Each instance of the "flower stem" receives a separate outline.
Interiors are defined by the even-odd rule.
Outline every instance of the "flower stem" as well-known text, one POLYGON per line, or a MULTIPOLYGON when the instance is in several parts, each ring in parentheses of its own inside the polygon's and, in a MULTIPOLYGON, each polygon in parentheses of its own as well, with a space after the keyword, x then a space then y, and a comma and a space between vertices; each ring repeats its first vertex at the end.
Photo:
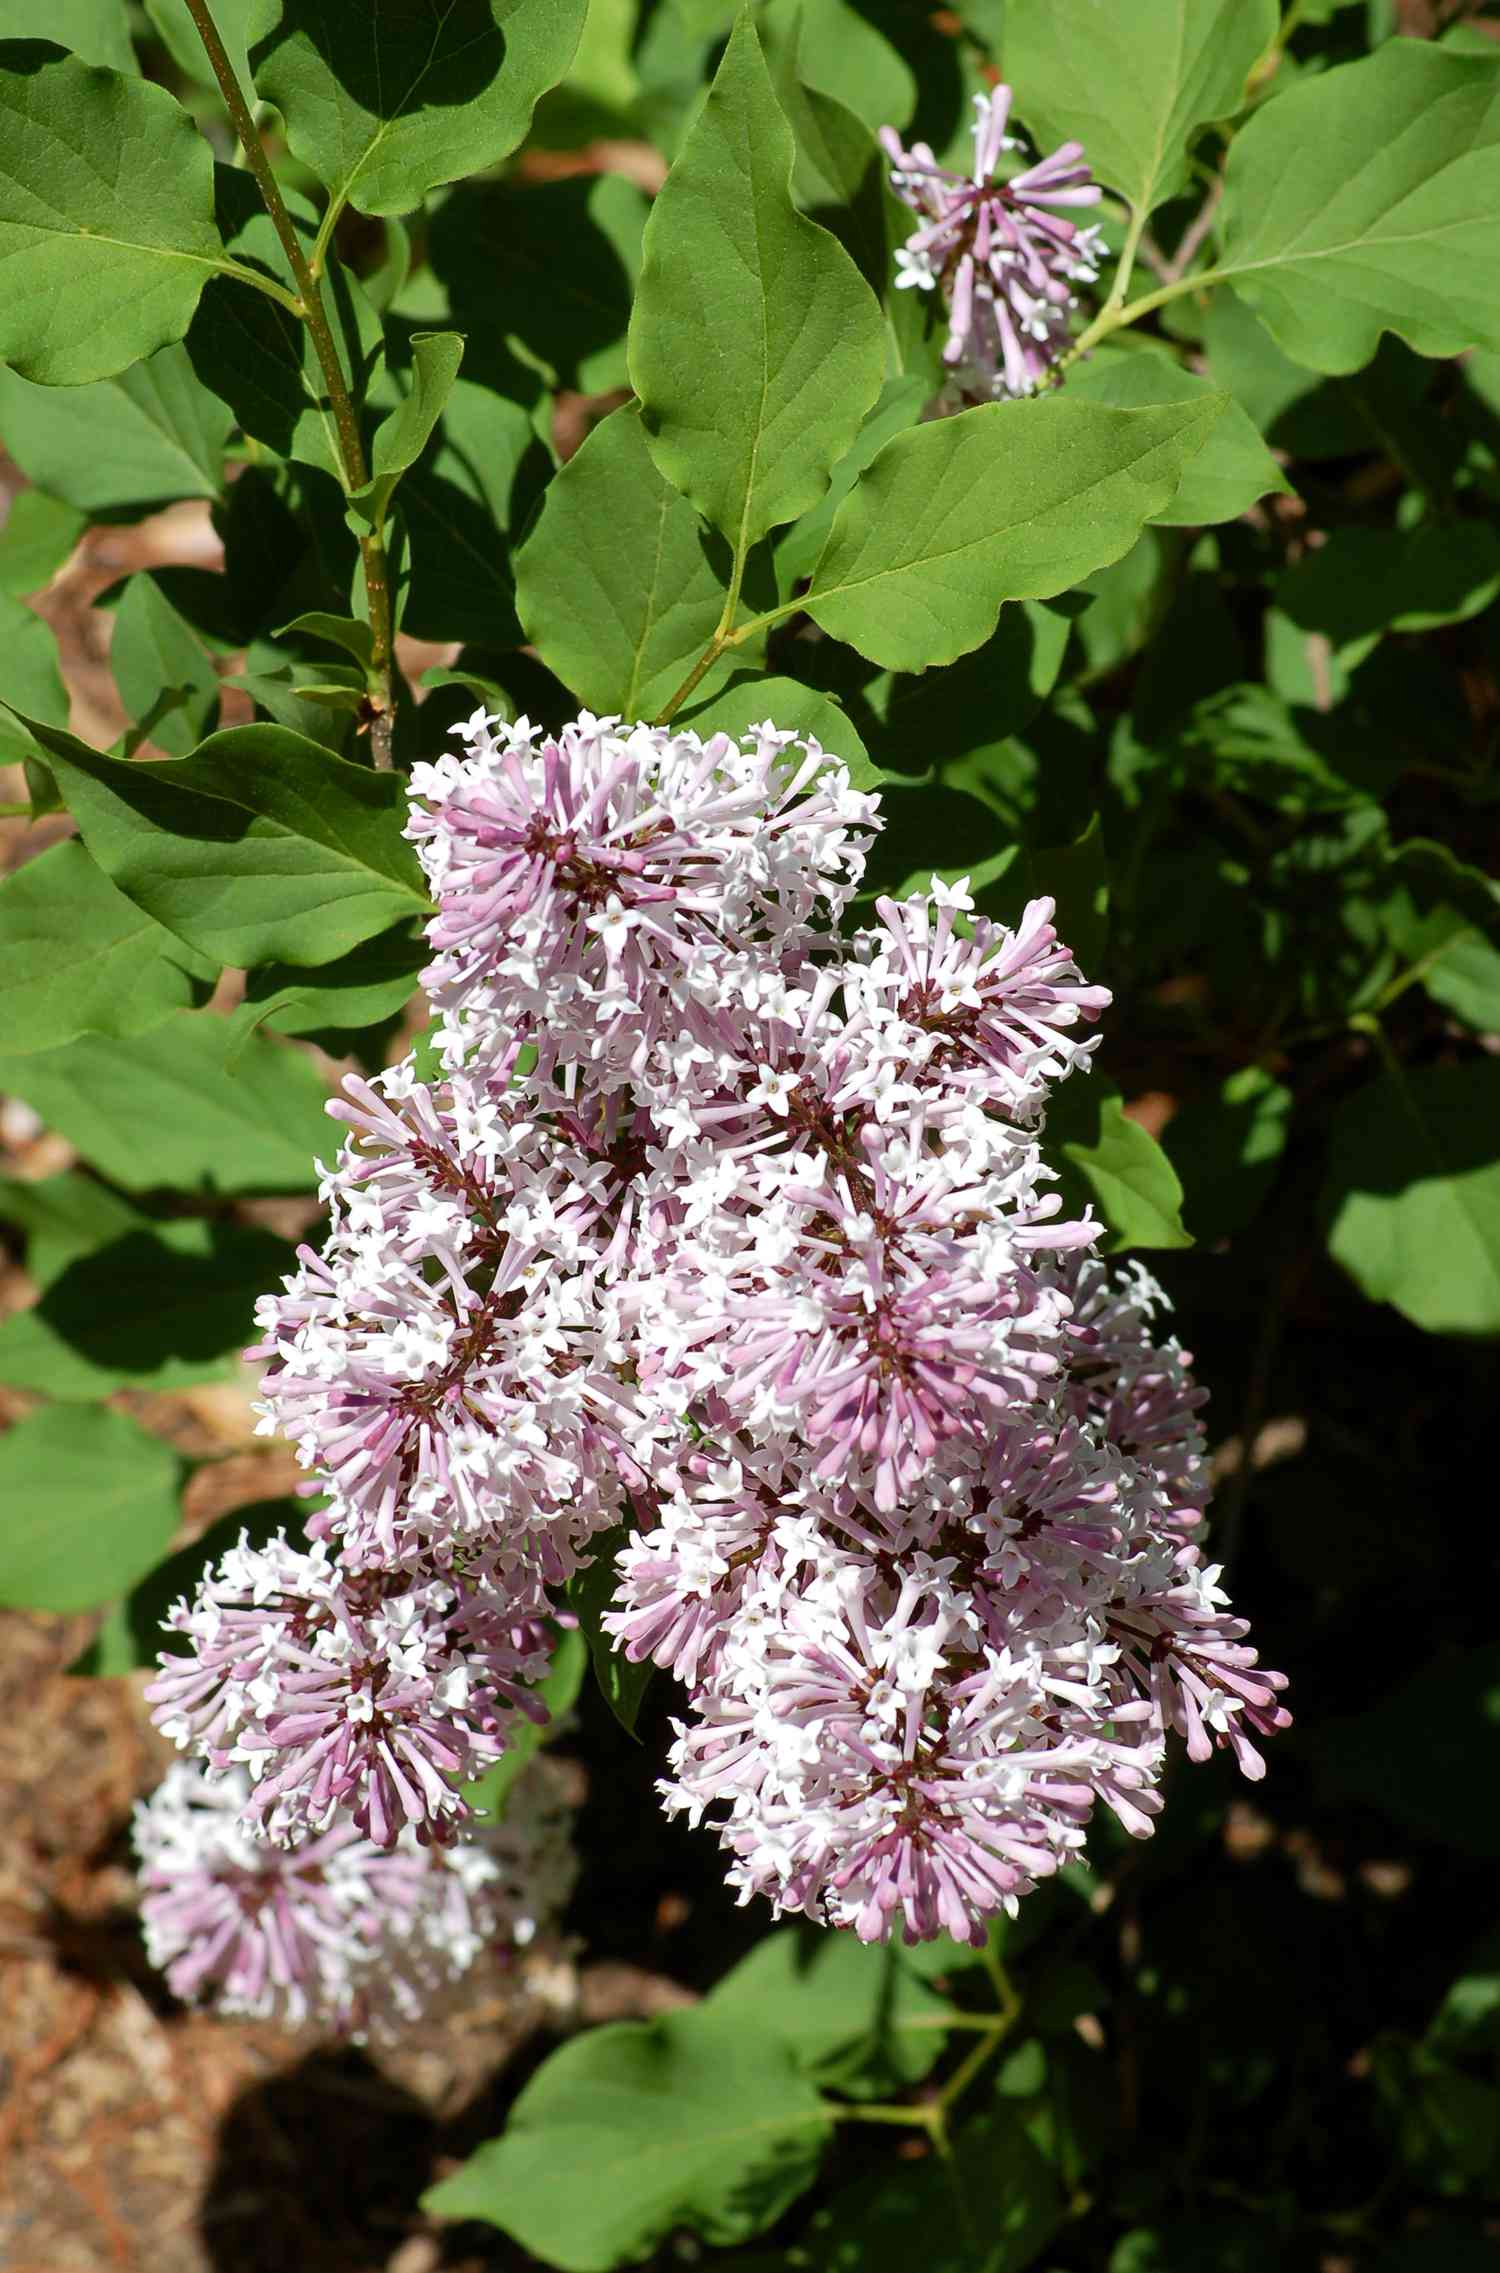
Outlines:
MULTIPOLYGON (((346 492, 366 487, 369 474, 356 411, 325 310, 318 279, 307 258, 207 1, 186 0, 230 117, 296 283, 299 299, 284 298, 306 326, 322 373, 334 419, 346 492)), ((392 763, 393 686, 390 588, 383 529, 378 526, 361 537, 368 617, 372 635, 372 758, 376 768, 389 769, 392 763)))
POLYGON ((1193 275, 1173 279, 1125 306, 1114 308, 1106 305, 1057 363, 1056 369, 1062 370, 1075 362, 1103 338, 1138 321, 1147 314, 1179 297, 1225 280, 1231 271, 1210 267, 1193 275))

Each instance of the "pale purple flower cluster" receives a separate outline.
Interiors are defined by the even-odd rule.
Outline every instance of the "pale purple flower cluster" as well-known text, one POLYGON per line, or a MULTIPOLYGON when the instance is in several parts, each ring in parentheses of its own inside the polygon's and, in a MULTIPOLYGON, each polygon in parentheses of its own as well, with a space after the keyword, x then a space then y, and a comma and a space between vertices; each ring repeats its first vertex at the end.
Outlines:
POLYGON ((247 1775, 246 1822, 276 1842, 318 1839, 344 1814, 374 1844, 452 1842, 465 1812, 457 1786, 502 1751, 542 1664, 548 1604, 608 1529, 627 1526, 610 1629, 629 1655, 669 1666, 688 1688, 666 1803, 717 1820, 737 1887, 863 1933, 969 1936, 1077 1848, 1096 1799, 1145 1832, 1171 1733, 1197 1758, 1223 1743, 1258 1774, 1251 1737, 1286 1718, 1194 1543, 1205 1483, 1187 1360, 1151 1323, 1161 1295, 1139 1271, 1112 1278, 1091 1256, 1097 1224, 1065 1219, 1039 1145, 1050 1088, 1085 1065, 1106 992, 1083 983, 1041 899, 1009 930, 978 914, 965 885, 875 903, 863 928, 841 937, 879 809, 815 743, 765 724, 738 741, 581 716, 555 736, 478 715, 457 755, 414 771, 412 827, 434 894, 435 1065, 347 1083, 349 1139, 325 1182, 332 1236, 262 1308, 266 1426, 289 1434, 325 1500, 310 1549, 241 1549, 173 1617, 192 1655, 168 1661, 154 1691, 162 1723, 220 1774, 247 1775))
POLYGON ((266 1844, 246 1828, 252 1786, 241 1768, 214 1776, 196 1763, 179 1762, 135 1813, 133 1833, 140 1869, 142 1919, 148 1954, 177 1996, 234 2015, 320 2028, 355 2038, 390 2038, 436 2009, 487 1948, 523 1949, 556 1921, 577 1877, 569 1811, 549 1762, 539 1758, 526 1768, 508 1795, 504 1820, 451 1847, 422 1846, 407 1832, 394 1847, 377 1846, 346 1820, 287 1849, 266 1844))
POLYGON ((1068 315, 1077 302, 1071 286, 1095 281, 1104 246, 1097 226, 1080 227, 1063 209, 1093 206, 1101 196, 1077 142, 1065 142, 1054 153, 1003 180, 994 178, 1003 153, 1023 148, 1005 133, 1012 97, 1007 85, 976 97, 975 158, 972 179, 942 168, 925 142, 904 148, 894 128, 882 128, 879 140, 892 161, 891 186, 921 223, 897 254, 897 286, 939 291, 947 304, 949 331, 943 355, 958 402, 1028 395, 1041 383, 1070 343, 1068 315))

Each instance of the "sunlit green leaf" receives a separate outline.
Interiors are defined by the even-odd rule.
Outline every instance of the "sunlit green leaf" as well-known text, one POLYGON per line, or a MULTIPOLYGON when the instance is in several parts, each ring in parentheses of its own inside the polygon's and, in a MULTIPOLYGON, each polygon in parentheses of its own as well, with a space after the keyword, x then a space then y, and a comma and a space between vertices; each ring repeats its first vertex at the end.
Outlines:
POLYGON ((283 114, 292 153, 320 179, 336 201, 376 215, 409 213, 433 187, 500 162, 524 138, 537 97, 567 71, 584 21, 586 0, 444 0, 434 9, 368 5, 368 0, 259 0, 247 30, 254 87, 283 114))
POLYGON ((201 291, 223 258, 213 215, 211 152, 189 118, 166 91, 140 79, 97 70, 38 41, 0 42, 0 255, 7 285, 0 299, 0 356, 25 378, 50 385, 77 385, 106 378, 184 334, 201 291))
POLYGON ((623 2023, 592 2029, 552 2054, 514 2102, 505 2134, 479 2148, 461 2169, 426 2192, 422 2204, 430 2214, 497 2224, 531 2252, 568 2273, 596 2273, 640 2258, 680 2226, 720 2246, 742 2240, 766 2227, 810 2184, 832 2128, 822 2103, 782 2043, 727 2015, 691 2008, 648 2023, 623 2023), (588 2184, 559 2184, 559 2172, 588 2172, 588 2184))
POLYGON ((177 1524, 180 1463, 170 1448, 123 1415, 100 1406, 45 1408, 0 1433, 0 1490, 7 1512, 0 1534, 0 1600, 6 1607, 69 1612, 91 1608, 126 1590, 161 1557, 177 1524))
POLYGON ((630 369, 653 454, 662 471, 742 553, 766 531, 814 506, 880 388, 883 349, 878 307, 848 256, 832 237, 798 213, 790 196, 793 138, 776 101, 749 16, 736 27, 703 112, 652 211, 630 333, 630 369))
POLYGON ((901 433, 884 448, 841 504, 802 605, 822 627, 877 662, 906 671, 955 660, 989 636, 1003 601, 1057 594, 1130 548, 1145 521, 1171 501, 1192 458, 1207 440, 1226 398, 1211 395, 1175 406, 1119 411, 1059 398, 984 406, 901 433))
POLYGON ((1393 330, 1424 355, 1452 355, 1474 345, 1500 346, 1500 62, 1459 55, 1426 42, 1390 39, 1368 58, 1295 85, 1259 110, 1232 142, 1225 175, 1221 251, 1215 268, 1254 307, 1288 354, 1316 371, 1353 372, 1372 357, 1382 331, 1393 330))

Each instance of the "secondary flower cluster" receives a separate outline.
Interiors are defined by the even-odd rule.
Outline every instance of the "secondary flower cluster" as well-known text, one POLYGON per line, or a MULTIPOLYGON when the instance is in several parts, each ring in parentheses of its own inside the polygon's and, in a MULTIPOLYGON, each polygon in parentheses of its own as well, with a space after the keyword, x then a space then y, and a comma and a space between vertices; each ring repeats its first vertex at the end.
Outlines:
POLYGON ((140 1865, 142 1918, 148 1954, 183 2000, 207 2000, 223 2013, 298 2025, 309 2023, 358 2039, 390 2037, 431 2010, 464 1977, 487 1945, 527 1946, 560 1912, 576 1876, 568 1806, 555 1787, 552 1765, 541 1758, 528 1765, 508 1796, 504 1821, 451 1848, 421 1847, 409 1833, 385 1849, 362 1837, 348 1819, 290 1848, 273 1847, 249 1834, 244 1813, 253 1787, 242 1769, 215 1775, 188 1761, 177 1764, 134 1816, 134 1839, 140 1865))
POLYGON ((894 128, 883 128, 879 138, 892 162, 891 188, 919 217, 920 225, 897 254, 897 286, 939 291, 947 304, 949 332, 944 354, 957 404, 1030 394, 1069 346, 1068 312, 1077 304, 1071 286, 1095 281, 1104 249, 1098 227, 1077 225, 1063 209, 1093 206, 1101 195, 1077 142, 1066 142, 1044 159, 1000 181, 994 177, 1002 154, 1023 146, 1005 133, 1012 97, 1006 85, 976 98, 975 157, 972 179, 942 168, 925 142, 905 150, 894 128))
POLYGON ((412 828, 433 892, 435 1063, 346 1084, 347 1142, 324 1182, 332 1233, 262 1310, 266 1427, 289 1435, 324 1501, 309 1549, 240 1550, 172 1617, 191 1654, 167 1661, 154 1691, 162 1724, 220 1775, 243 1775, 251 1831, 294 1847, 348 1822, 377 1849, 448 1848, 464 1821, 459 1785, 499 1754, 533 1698, 555 1591, 621 1526, 612 1632, 628 1654, 670 1667, 687 1687, 666 1804, 717 1820, 737 1887, 864 1934, 968 1937, 1078 1847, 1097 1799, 1143 1833, 1171 1734, 1199 1758, 1221 1743, 1259 1774, 1252 1738, 1287 1718, 1193 1541, 1205 1491, 1196 1392, 1144 1273, 1109 1274, 1092 1256, 1098 1226, 1064 1217, 1038 1142, 1050 1088, 1085 1065, 1106 992, 1083 982, 1040 899, 1008 930, 982 915, 963 885, 875 903, 863 928, 841 937, 880 812, 816 743, 766 724, 737 741, 582 716, 555 736, 477 715, 460 753, 414 771, 412 828))

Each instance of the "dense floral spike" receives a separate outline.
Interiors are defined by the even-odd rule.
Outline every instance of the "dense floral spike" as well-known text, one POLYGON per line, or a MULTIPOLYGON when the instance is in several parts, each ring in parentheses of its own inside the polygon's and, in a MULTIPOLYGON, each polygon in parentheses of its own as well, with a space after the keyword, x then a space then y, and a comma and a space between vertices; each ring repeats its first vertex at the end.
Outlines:
POLYGON ((390 2037, 431 2010, 488 1947, 523 1947, 555 1922, 577 1876, 568 1813, 548 1762, 530 1764, 509 1793, 504 1821, 454 1849, 421 1848, 408 1833, 394 1849, 376 1847, 346 1820, 288 1850, 261 1844, 245 1828, 251 1789, 243 1769, 213 1775, 195 1764, 178 1763, 133 1818, 147 1951, 179 1998, 210 2002, 221 2012, 327 2029, 357 2039, 390 2037))
POLYGON ((1023 147, 1005 133, 1012 91, 1003 84, 976 98, 974 168, 970 179, 941 168, 925 142, 905 149, 894 129, 883 128, 879 137, 892 163, 891 186, 919 217, 920 225, 897 254, 897 286, 940 291, 947 305, 949 328, 944 354, 957 402, 1027 395, 1040 384, 1069 344, 1068 312, 1077 304, 1071 286, 1096 281, 1104 247, 1097 227, 1079 227, 1067 211, 1096 205, 1101 195, 1077 142, 1065 143, 1049 156, 1001 181, 994 178, 1003 153, 1023 147))
POLYGON ((818 748, 766 724, 738 743, 584 717, 555 736, 471 720, 462 754, 419 772, 413 825, 441 910, 432 928, 444 1074, 423 1082, 410 1063, 345 1087, 346 1144, 324 1181, 331 1235, 261 1307, 265 1426, 289 1434, 326 1504, 311 1518, 312 1548, 238 1549, 172 1617, 191 1654, 166 1660, 153 1692, 161 1724, 220 1775, 245 1775, 245 1829, 298 1855, 348 1816, 372 1849, 451 1844, 462 1829, 461 1781, 500 1753, 543 1665, 548 1607, 606 1528, 630 1524, 608 1626, 628 1655, 669 1666, 688 1689, 666 1803, 718 1823, 737 1887, 861 1933, 970 1937, 1077 1849, 1101 1800, 1137 1835, 1150 1830, 1169 1742, 1231 1749, 1249 1774, 1285 1713, 1195 1544, 1207 1483, 1188 1357, 1152 1324, 1164 1298, 1139 1268, 1110 1272, 1092 1256, 1098 1225, 1064 1216, 1043 1153, 1048 1095, 1086 1071, 1107 993, 1082 981, 1041 899, 1009 930, 978 915, 964 883, 878 904, 867 928, 837 936, 878 810, 818 748))

